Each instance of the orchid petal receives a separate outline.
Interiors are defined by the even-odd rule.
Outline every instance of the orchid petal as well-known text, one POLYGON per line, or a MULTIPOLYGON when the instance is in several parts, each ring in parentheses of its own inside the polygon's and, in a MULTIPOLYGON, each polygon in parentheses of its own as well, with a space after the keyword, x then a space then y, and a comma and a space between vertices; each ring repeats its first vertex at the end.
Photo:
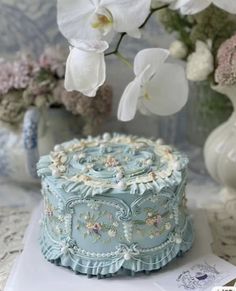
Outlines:
POLYGON ((151 112, 162 116, 169 115, 173 114, 180 110, 186 104, 188 97, 188 83, 185 76, 185 72, 183 68, 179 65, 175 64, 163 64, 161 74, 154 76, 151 81, 147 83, 146 88, 146 97, 142 98, 142 104, 145 108, 146 112, 151 112), (170 76, 175 76, 170 80, 170 76))
POLYGON ((84 41, 72 39, 70 42, 73 47, 77 47, 76 48, 87 52, 91 52, 102 53, 110 47, 106 41, 100 41, 96 40, 90 41, 84 41))
POLYGON ((105 64, 104 53, 96 52, 85 51, 74 47, 75 48, 71 48, 70 53, 67 60, 66 68, 65 83, 65 87, 67 91, 78 91, 90 97, 94 97, 99 87, 105 82, 106 72, 106 68, 105 64))
POLYGON ((64 36, 68 39, 79 39, 84 40, 101 39, 100 32, 97 30, 92 28, 91 23, 91 18, 94 12, 94 5, 90 1, 86 0, 58 0, 58 25, 60 30, 64 36))
POLYGON ((162 66, 168 57, 169 55, 169 51, 164 49, 154 48, 150 49, 145 49, 139 52, 135 58, 134 65, 134 72, 136 76, 137 76, 146 69, 147 65, 149 65, 150 69, 146 72, 145 77, 146 75, 146 79, 150 78, 153 74, 158 73, 161 69, 162 66))
POLYGON ((125 32, 139 38, 140 33, 137 34, 137 30, 143 23, 148 15, 150 10, 151 0, 136 0, 134 6, 132 0, 102 0, 98 1, 92 0, 58 0, 58 26, 63 35, 68 39, 93 40, 105 40, 110 42, 114 36, 115 32, 125 32))
POLYGON ((213 3, 220 8, 228 12, 228 13, 235 14, 236 14, 236 0, 214 0, 213 3))
POLYGON ((174 0, 172 4, 171 2, 171 8, 175 9, 179 9, 183 6, 187 5, 189 1, 192 1, 190 0, 176 0, 175 2, 174 0))
POLYGON ((190 0, 186 5, 180 8, 180 10, 182 14, 191 15, 196 14, 207 8, 211 3, 211 1, 207 0, 190 0))
POLYGON ((151 0, 135 0, 135 6, 133 1, 131 0, 102 0, 100 5, 102 5, 108 9, 111 13, 113 17, 114 26, 114 30, 118 32, 125 32, 134 31, 138 29, 143 23, 148 15, 150 11, 151 4, 151 0))
POLYGON ((128 31, 127 30, 127 34, 131 37, 135 38, 140 39, 142 35, 142 33, 140 29, 134 29, 136 30, 128 31))
POLYGON ((175 9, 180 9, 180 10, 182 14, 191 15, 198 13, 203 10, 207 8, 212 2, 212 0, 178 0, 178 1, 170 6, 175 9))
POLYGON ((122 121, 129 121, 133 119, 136 113, 138 101, 141 91, 140 81, 137 77, 135 80, 128 84, 121 98, 118 109, 118 119, 122 121))

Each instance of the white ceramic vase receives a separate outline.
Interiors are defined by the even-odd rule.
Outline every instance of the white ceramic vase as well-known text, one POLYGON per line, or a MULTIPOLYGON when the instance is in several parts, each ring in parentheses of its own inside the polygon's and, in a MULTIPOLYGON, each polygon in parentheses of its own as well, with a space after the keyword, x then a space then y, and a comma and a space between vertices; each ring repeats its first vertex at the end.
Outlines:
POLYGON ((205 144, 204 151, 205 164, 211 176, 218 182, 222 185, 221 197, 224 202, 236 199, 236 110, 236 86, 231 86, 223 87, 217 86, 212 88, 228 96, 233 104, 234 111, 229 119, 224 123, 213 131, 208 138, 205 144))

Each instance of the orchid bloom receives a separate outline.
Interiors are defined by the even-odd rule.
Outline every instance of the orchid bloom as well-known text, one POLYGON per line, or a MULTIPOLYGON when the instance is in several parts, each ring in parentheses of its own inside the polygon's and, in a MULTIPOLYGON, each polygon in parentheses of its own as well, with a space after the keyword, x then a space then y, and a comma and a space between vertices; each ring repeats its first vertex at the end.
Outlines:
POLYGON ((236 0, 176 0, 172 5, 171 7, 175 9, 180 9, 180 10, 182 14, 191 15, 198 13, 210 6, 212 4, 232 14, 236 14, 236 0))
POLYGON ((172 4, 172 3, 177 1, 175 0, 152 0, 151 5, 151 7, 155 8, 161 5, 166 4, 172 4))
POLYGON ((92 40, 107 40, 109 43, 116 32, 125 32, 134 37, 140 37, 139 28, 142 25, 149 13, 151 4, 151 0, 135 0, 135 4, 133 0, 62 0, 58 0, 58 24, 61 31, 67 39, 92 40))
POLYGON ((108 44, 104 41, 83 42, 79 41, 72 41, 73 47, 70 48, 70 53, 68 57, 66 65, 65 84, 65 89, 68 91, 78 91, 89 97, 94 97, 99 87, 104 84, 106 76, 106 70, 104 52, 108 47, 108 44))
POLYGON ((146 49, 139 52, 135 58, 134 65, 134 72, 136 76, 134 80, 126 88, 120 101, 118 112, 118 119, 122 121, 129 121, 134 118, 137 109, 144 114, 171 115, 178 111, 186 104, 188 96, 188 83, 185 76, 185 71, 180 65, 176 64, 165 63, 169 55, 169 50, 155 48, 153 49, 146 49))

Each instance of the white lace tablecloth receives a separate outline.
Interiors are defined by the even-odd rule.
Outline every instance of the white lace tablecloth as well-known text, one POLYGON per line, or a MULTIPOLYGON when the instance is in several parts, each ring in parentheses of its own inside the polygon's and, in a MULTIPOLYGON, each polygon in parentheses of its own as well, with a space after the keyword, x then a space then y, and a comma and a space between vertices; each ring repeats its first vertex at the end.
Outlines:
MULTIPOLYGON (((28 186, 16 185, 9 183, 0 182, 0 264, 0 291, 3 291, 4 286, 12 265, 15 258, 22 250, 22 240, 25 229, 29 221, 30 212, 39 202, 41 197, 39 187, 34 185, 28 186)), ((214 253, 236 265, 236 215, 233 215, 236 209, 236 199, 225 204, 220 200, 219 193, 219 187, 207 176, 190 173, 189 178, 189 182, 187 192, 189 204, 192 208, 207 208, 208 212, 209 220, 214 241, 212 246, 214 253)))
POLYGON ((3 289, 14 260, 19 254, 22 250, 23 245, 22 241, 25 229, 27 226, 29 220, 30 212, 29 210, 18 209, 6 208, 0 208, 0 231, 1 235, 0 240, 0 290, 2 291, 3 289))
POLYGON ((23 245, 22 241, 26 227, 27 227, 32 209, 37 205, 40 199, 40 196, 38 187, 34 185, 29 185, 25 186, 21 185, 16 185, 12 183, 0 181, 0 291, 3 291, 4 287, 6 281, 12 266, 15 259, 22 250, 23 245))

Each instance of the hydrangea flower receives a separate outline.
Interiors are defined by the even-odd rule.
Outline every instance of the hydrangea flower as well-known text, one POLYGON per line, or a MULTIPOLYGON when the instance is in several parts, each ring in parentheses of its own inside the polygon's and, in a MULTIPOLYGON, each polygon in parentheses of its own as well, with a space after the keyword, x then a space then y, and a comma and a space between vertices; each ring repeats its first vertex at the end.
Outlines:
POLYGON ((214 71, 214 58, 210 50, 209 45, 201 41, 197 41, 196 44, 196 48, 195 52, 191 54, 188 58, 186 70, 187 72, 187 78, 192 81, 202 81, 207 80, 208 76, 214 71))
POLYGON ((236 83, 236 35, 234 35, 234 36, 224 42, 221 46, 218 51, 217 58, 218 66, 215 73, 215 80, 218 84, 222 86, 226 86, 235 85, 236 83))

